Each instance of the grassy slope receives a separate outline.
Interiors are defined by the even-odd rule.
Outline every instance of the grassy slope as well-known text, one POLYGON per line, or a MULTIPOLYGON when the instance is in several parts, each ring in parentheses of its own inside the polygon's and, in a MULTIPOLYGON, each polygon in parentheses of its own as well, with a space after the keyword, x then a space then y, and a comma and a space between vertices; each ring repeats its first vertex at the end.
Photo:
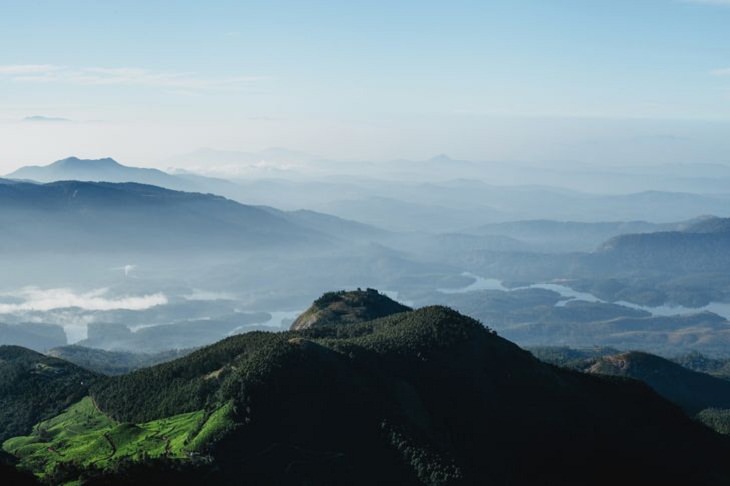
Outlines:
POLYGON ((18 346, 0 346, 0 443, 8 438, 29 433, 33 425, 40 421, 53 417, 88 394, 89 386, 98 379, 98 375, 65 361, 47 356, 18 346))
POLYGON ((233 426, 231 419, 231 404, 225 405, 208 416, 201 410, 139 424, 117 423, 98 410, 90 397, 86 397, 54 418, 35 425, 32 435, 8 439, 3 445, 3 449, 20 458, 20 467, 32 471, 41 477, 52 472, 59 463, 71 463, 103 469, 122 459, 138 460, 149 457, 187 458, 190 452, 200 451, 221 432, 233 426))

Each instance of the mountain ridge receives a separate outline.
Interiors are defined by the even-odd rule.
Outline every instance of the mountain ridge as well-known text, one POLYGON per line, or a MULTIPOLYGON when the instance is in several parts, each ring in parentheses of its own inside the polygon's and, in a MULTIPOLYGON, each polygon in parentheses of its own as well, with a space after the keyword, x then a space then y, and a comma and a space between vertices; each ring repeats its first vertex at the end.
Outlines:
MULTIPOLYGON (((98 159, 82 159, 75 156, 70 156, 44 166, 23 166, 5 177, 11 179, 32 180, 43 183, 47 183, 62 180, 73 180, 93 182, 135 182, 166 187, 173 186, 181 186, 185 185, 183 180, 160 170, 151 168, 142 168, 125 166, 110 157, 106 157, 98 159)), ((189 188, 194 185, 188 184, 189 188)))
POLYGON ((157 186, 134 183, 63 181, 42 184, 12 181, 0 186, 0 223, 5 223, 8 230, 0 239, 0 248, 11 249, 50 248, 57 252, 59 248, 91 248, 98 250, 116 248, 163 248, 173 242, 180 247, 237 248, 255 247, 264 243, 268 246, 328 246, 340 240, 381 237, 385 232, 376 228, 321 213, 302 211, 285 212, 271 207, 245 205, 217 195, 178 191, 157 186))

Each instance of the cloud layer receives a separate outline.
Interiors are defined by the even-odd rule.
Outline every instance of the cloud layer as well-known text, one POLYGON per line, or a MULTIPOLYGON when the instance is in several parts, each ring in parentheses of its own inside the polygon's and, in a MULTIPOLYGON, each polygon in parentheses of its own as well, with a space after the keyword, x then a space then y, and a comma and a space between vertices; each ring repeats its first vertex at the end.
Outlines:
POLYGON ((40 289, 36 287, 27 287, 15 292, 0 294, 0 314, 13 314, 34 311, 44 312, 61 309, 74 308, 90 311, 133 310, 144 310, 157 306, 167 304, 168 300, 164 294, 159 293, 135 297, 110 298, 106 296, 108 289, 99 289, 85 293, 77 293, 69 289, 62 288, 52 289, 40 289))

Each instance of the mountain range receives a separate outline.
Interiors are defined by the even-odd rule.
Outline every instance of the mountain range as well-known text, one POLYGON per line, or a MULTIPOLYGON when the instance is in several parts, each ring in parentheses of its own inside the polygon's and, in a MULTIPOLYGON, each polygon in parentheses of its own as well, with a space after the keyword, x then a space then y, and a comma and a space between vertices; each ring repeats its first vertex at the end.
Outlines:
MULTIPOLYGON (((545 180, 521 177, 498 177, 505 165, 454 160, 442 155, 425 161, 393 161, 389 163, 342 163, 320 161, 308 155, 277 149, 258 154, 244 154, 205 150, 193 153, 178 161, 187 165, 206 166, 206 160, 222 160, 224 164, 249 164, 253 160, 288 160, 305 161, 294 172, 266 166, 264 171, 228 180, 181 171, 170 172, 124 166, 110 158, 91 160, 70 157, 45 166, 32 166, 19 169, 6 177, 41 182, 77 180, 91 182, 135 182, 191 192, 213 193, 247 204, 270 206, 285 209, 308 209, 326 213, 395 231, 456 232, 486 224, 523 220, 548 219, 579 222, 644 220, 655 223, 669 223, 688 219, 704 214, 728 215, 728 195, 718 189, 717 194, 684 190, 654 190, 626 191, 615 194, 602 194, 599 190, 581 193, 581 186, 567 190, 554 180, 552 185, 545 180), (445 166, 451 179, 443 180, 445 166), (485 170, 492 176, 478 175, 485 170), (432 174, 424 179, 423 174, 432 174)), ((523 168, 526 174, 538 173, 523 168)), ((654 180, 658 177, 653 173, 648 179, 654 180)))
POLYGON ((0 242, 0 248, 6 251, 51 250, 63 253, 69 249, 99 251, 147 249, 151 250, 216 249, 237 250, 279 246, 325 245, 337 239, 347 239, 349 231, 356 232, 348 237, 363 237, 366 233, 377 234, 376 228, 312 212, 285 212, 266 207, 244 205, 215 195, 175 191, 155 186, 131 183, 65 181, 42 184, 27 182, 8 181, 0 186, 0 222, 4 229, 0 242))
POLYGON ((173 174, 156 169, 132 167, 124 165, 109 157, 100 159, 82 159, 72 156, 54 162, 45 166, 25 166, 7 175, 7 179, 31 181, 46 183, 62 181, 103 182, 123 183, 132 182, 141 184, 158 186, 170 189, 191 192, 212 192, 220 195, 236 186, 223 179, 211 178, 189 173, 173 174))

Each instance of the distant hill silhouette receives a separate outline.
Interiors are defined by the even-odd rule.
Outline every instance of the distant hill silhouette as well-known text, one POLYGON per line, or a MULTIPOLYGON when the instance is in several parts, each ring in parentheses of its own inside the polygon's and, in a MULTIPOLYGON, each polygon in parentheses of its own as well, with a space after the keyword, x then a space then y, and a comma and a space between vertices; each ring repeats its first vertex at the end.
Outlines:
POLYGON ((16 251, 44 250, 57 251, 91 249, 102 252, 118 249, 135 250, 226 249, 233 250, 310 245, 322 246, 337 239, 346 239, 352 230, 358 235, 368 232, 370 227, 315 213, 287 213, 270 208, 245 205, 215 195, 175 191, 155 186, 130 183, 64 181, 45 184, 14 182, 0 184, 0 223, 4 229, 0 239, 0 249, 16 251))
POLYGON ((11 179, 30 180, 43 183, 73 180, 95 182, 134 182, 176 189, 193 189, 193 185, 180 178, 156 169, 129 167, 121 164, 111 158, 93 159, 82 159, 75 157, 69 157, 45 166, 29 166, 23 167, 6 176, 11 179))
POLYGON ((681 231, 666 231, 644 234, 628 234, 615 237, 601 245, 592 263, 604 267, 636 272, 640 271, 677 272, 716 272, 730 270, 730 218, 706 218, 689 225, 681 231))

